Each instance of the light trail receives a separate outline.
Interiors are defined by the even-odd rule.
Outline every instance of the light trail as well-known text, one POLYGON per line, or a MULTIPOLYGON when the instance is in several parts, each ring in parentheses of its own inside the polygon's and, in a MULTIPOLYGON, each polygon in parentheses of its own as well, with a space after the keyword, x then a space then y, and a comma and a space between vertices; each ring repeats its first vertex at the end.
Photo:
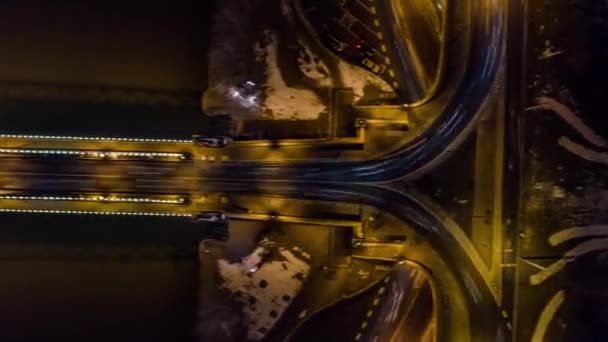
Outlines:
POLYGON ((0 148, 0 153, 4 154, 47 155, 69 155, 85 157, 94 157, 103 158, 108 157, 112 158, 131 157, 144 157, 148 158, 165 157, 183 159, 187 159, 190 154, 174 152, 144 152, 122 151, 112 151, 90 150, 68 150, 46 149, 14 149, 0 148))
POLYGON ((164 204, 181 204, 185 203, 185 198, 181 197, 174 199, 165 199, 141 197, 110 196, 99 195, 79 196, 39 196, 17 195, 0 195, 0 200, 34 200, 47 201, 83 201, 106 202, 129 203, 141 203, 164 204))

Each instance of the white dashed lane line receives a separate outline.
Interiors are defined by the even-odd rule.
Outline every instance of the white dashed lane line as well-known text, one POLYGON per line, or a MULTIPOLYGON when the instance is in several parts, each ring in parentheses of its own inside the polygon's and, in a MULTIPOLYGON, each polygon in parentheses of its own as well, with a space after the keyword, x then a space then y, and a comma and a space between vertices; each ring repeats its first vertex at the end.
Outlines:
POLYGON ((355 1, 364 8, 370 13, 375 15, 376 13, 376 7, 372 5, 367 5, 365 4, 360 0, 355 1))
MULTIPOLYGON (((373 25, 374 29, 371 28, 363 22, 364 21, 356 17, 356 21, 359 23, 379 39, 381 44, 380 48, 382 52, 381 56, 384 57, 384 63, 388 66, 390 66, 391 62, 390 58, 386 54, 388 51, 387 44, 386 46, 383 33, 381 30, 381 23, 380 19, 377 14, 376 7, 372 5, 366 5, 360 0, 356 0, 356 3, 365 8, 368 12, 372 14, 373 20, 373 25)), ((388 75, 391 80, 389 83, 395 88, 399 88, 399 83, 396 78, 396 74, 393 69, 390 69, 388 75)), ((349 27, 348 31, 354 35, 359 36, 352 32, 349 27)), ((368 3, 374 3, 376 0, 369 0, 368 3)))
POLYGON ((383 284, 377 291, 376 295, 373 300, 370 307, 367 312, 354 339, 355 341, 359 341, 362 339, 369 324, 369 320, 373 317, 376 307, 380 305, 382 295, 385 293, 385 288, 386 284, 390 281, 390 276, 386 276, 383 280, 383 284))

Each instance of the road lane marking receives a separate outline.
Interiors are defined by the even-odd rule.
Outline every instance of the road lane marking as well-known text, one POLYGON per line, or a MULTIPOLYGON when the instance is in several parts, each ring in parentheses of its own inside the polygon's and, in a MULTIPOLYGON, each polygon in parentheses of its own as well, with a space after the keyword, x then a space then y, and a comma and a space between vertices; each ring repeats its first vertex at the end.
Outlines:
MULTIPOLYGON (((359 35, 355 33, 350 29, 347 28, 347 32, 354 38, 356 39, 360 39, 360 35, 359 35)), ((369 48, 374 52, 375 55, 382 56, 382 54, 374 48, 372 47, 369 48)), ((372 35, 375 35, 375 31, 372 30, 363 24, 362 24, 364 27, 372 33, 372 35)), ((338 21, 334 19, 335 22, 339 24, 339 22, 338 21)), ((385 47, 386 49, 386 46, 385 47)))
POLYGON ((22 209, 4 208, 0 208, 0 212, 9 213, 25 213, 48 214, 60 214, 83 215, 97 215, 120 216, 144 216, 167 217, 190 217, 193 215, 189 213, 175 212, 144 212, 110 211, 96 211, 74 210, 57 210, 35 209, 22 209))
POLYGON ((176 139, 150 138, 139 138, 117 137, 98 137, 76 136, 64 136, 42 135, 33 135, 11 134, 0 134, 0 138, 21 139, 51 140, 62 140, 107 141, 136 142, 159 143, 178 143, 183 144, 185 143, 192 144, 192 140, 176 139))
MULTIPOLYGON (((367 31, 381 40, 383 39, 382 34, 382 33, 376 31, 368 26, 362 21, 358 19, 354 20, 357 22, 367 30, 367 31)), ((360 35, 358 35, 353 32, 354 35, 358 36, 360 35)), ((349 30, 351 29, 349 28, 348 28, 349 30)))
POLYGON ((369 12, 373 14, 376 14, 376 10, 375 6, 371 5, 368 5, 364 4, 361 0, 357 0, 355 1, 359 4, 369 12))

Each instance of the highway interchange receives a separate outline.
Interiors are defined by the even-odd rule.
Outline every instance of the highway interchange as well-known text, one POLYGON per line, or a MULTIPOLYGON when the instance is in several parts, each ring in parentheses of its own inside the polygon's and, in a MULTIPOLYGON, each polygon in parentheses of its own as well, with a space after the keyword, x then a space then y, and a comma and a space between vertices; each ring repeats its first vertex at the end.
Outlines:
MULTIPOLYGON (((479 267, 479 257, 445 219, 402 189, 395 180, 414 180, 437 165, 459 147, 474 127, 486 105, 500 88, 504 45, 506 0, 482 0, 453 4, 456 20, 466 23, 468 36, 462 34, 447 47, 445 85, 440 94, 422 106, 425 111, 437 112, 437 118, 424 134, 384 156, 370 160, 320 160, 306 153, 305 161, 290 161, 280 156, 270 161, 259 158, 243 159, 243 155, 256 155, 255 149, 286 149, 271 142, 265 146, 247 146, 248 153, 236 153, 194 146, 189 141, 129 141, 102 139, 90 142, 72 137, 25 137, 6 132, 0 139, 2 170, 0 177, 2 188, 1 206, 4 211, 83 214, 165 215, 189 217, 194 209, 199 210, 209 204, 190 200, 214 193, 236 198, 241 195, 272 196, 310 201, 361 204, 377 208, 415 227, 426 237, 438 256, 412 255, 408 257, 424 265, 435 264, 446 271, 433 273, 439 293, 438 340, 456 336, 477 341, 495 340, 507 334, 496 302, 479 267), (467 317, 465 327, 457 322, 467 317), (164 203, 159 201, 175 201, 180 203, 164 203), (157 202, 146 202, 145 197, 157 202), (79 200, 67 199, 70 195, 79 200)), ((209 205, 214 208, 224 206, 221 202, 209 205)), ((310 149, 311 145, 302 145, 301 150, 310 149)))

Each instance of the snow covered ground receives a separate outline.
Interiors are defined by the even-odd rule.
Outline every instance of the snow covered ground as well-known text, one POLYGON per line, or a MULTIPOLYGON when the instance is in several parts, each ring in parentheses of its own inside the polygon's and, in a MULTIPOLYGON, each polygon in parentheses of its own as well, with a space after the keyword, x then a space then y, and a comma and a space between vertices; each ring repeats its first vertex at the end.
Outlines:
POLYGON ((328 109, 328 98, 319 94, 329 94, 328 89, 334 87, 352 87, 355 94, 355 101, 362 99, 367 91, 392 92, 392 87, 382 79, 362 68, 342 61, 325 53, 325 60, 314 50, 320 47, 312 47, 298 39, 295 31, 288 35, 294 41, 281 41, 277 27, 295 27, 289 24, 283 25, 271 21, 289 21, 294 19, 284 3, 267 0, 250 1, 246 0, 222 0, 218 5, 213 23, 209 61, 209 89, 203 97, 202 110, 209 114, 229 113, 235 116, 264 118, 302 120, 315 120, 328 109), (259 106, 251 107, 223 90, 237 88, 248 81, 256 83, 260 91, 258 100, 259 106), (278 18, 268 19, 265 25, 260 24, 264 19, 259 17, 257 22, 252 22, 251 18, 258 16, 255 11, 256 6, 268 8, 268 4, 276 6, 277 13, 284 14, 278 18), (297 55, 279 53, 281 49, 292 48, 298 47, 297 55))
POLYGON ((245 257, 239 262, 231 263, 225 260, 218 260, 218 269, 223 282, 222 287, 229 290, 243 306, 242 312, 246 320, 248 340, 259 341, 271 330, 300 291, 310 272, 310 266, 308 262, 310 256, 297 247, 288 250, 282 247, 277 248, 266 240, 249 255, 245 257))
MULTIPOLYGON (((287 119, 314 120, 323 112, 327 110, 327 106, 323 104, 321 99, 312 89, 293 88, 288 86, 282 76, 278 61, 278 46, 277 39, 275 34, 267 30, 266 35, 267 42, 264 49, 258 46, 257 51, 263 51, 265 66, 266 81, 263 86, 265 96, 263 107, 267 113, 271 113, 271 117, 278 119, 287 119)), ((307 74, 312 77, 318 77, 315 75, 307 74)))

